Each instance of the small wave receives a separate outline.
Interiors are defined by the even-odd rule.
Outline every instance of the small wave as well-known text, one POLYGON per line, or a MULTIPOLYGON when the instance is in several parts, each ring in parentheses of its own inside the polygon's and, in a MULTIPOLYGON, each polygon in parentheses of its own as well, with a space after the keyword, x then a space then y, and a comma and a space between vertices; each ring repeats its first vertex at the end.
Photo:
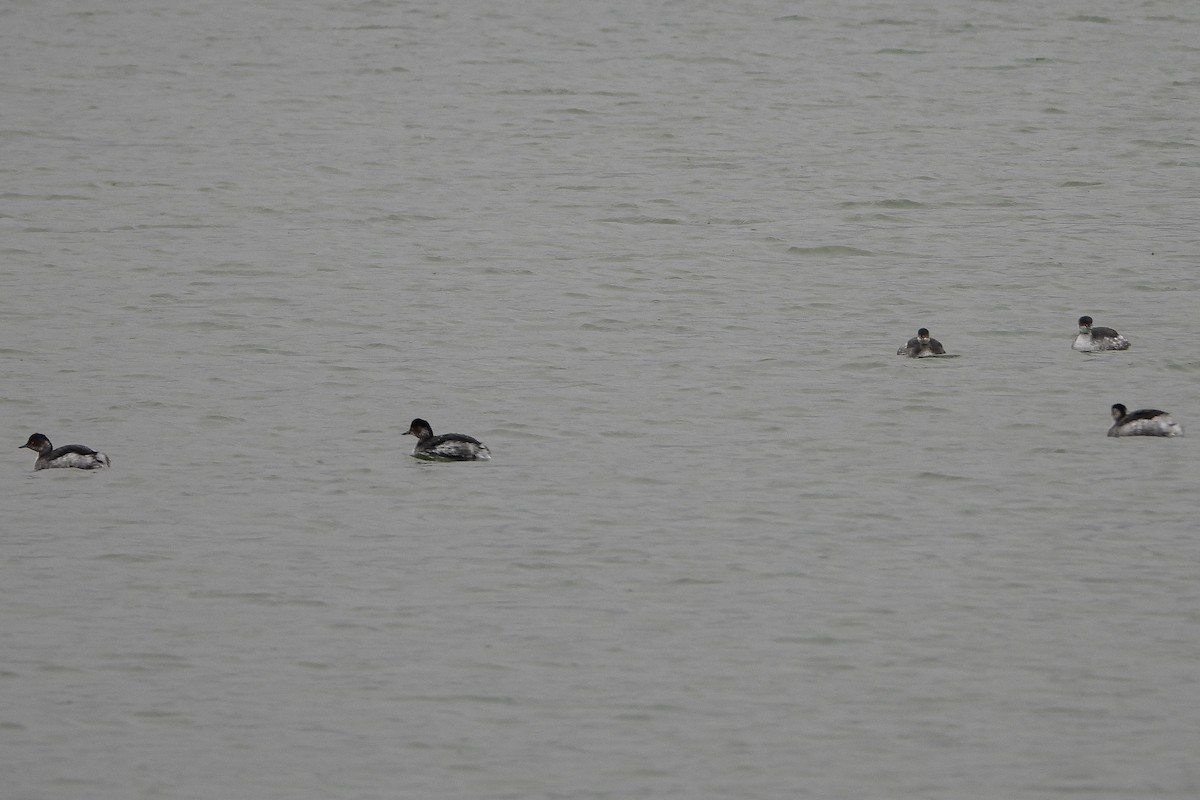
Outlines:
POLYGON ((855 256, 874 256, 875 252, 849 246, 837 245, 807 247, 791 246, 786 249, 787 254, 796 255, 855 256))
POLYGON ((916 478, 920 480, 930 480, 945 481, 949 480, 954 481, 968 481, 972 479, 969 476, 955 475, 944 473, 928 471, 924 471, 916 474, 916 478))
POLYGON ((642 215, 633 215, 635 216, 603 218, 598 221, 602 222, 608 222, 626 224, 655 224, 674 225, 681 224, 681 220, 672 218, 667 218, 653 217, 642 215))
POLYGON ((1162 149, 1191 149, 1198 146, 1194 143, 1186 141, 1165 141, 1141 139, 1133 140, 1133 144, 1149 148, 1162 149))
POLYGON ((883 208, 894 209, 927 208, 926 204, 906 198, 893 198, 888 199, 869 201, 851 201, 840 204, 842 208, 883 208))

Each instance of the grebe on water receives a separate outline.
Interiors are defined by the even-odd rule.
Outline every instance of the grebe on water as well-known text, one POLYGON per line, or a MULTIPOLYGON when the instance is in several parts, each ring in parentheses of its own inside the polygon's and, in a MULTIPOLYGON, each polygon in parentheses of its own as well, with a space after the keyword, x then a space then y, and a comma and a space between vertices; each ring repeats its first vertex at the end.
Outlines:
POLYGON ((1130 342, 1115 330, 1107 327, 1093 326, 1093 319, 1089 316, 1081 316, 1078 321, 1078 329, 1079 333, 1072 346, 1074 350, 1085 352, 1091 352, 1113 350, 1127 350, 1130 346, 1130 342))
POLYGON ((1183 427, 1173 420, 1167 412, 1155 409, 1144 409, 1128 412, 1124 404, 1114 404, 1111 409, 1114 424, 1108 431, 1109 437, 1130 436, 1151 436, 1174 437, 1183 435, 1183 427))
POLYGON ((427 460, 489 460, 491 456, 488 447, 471 436, 454 433, 434 435, 429 422, 418 418, 412 421, 410 428, 404 435, 414 435, 418 440, 411 455, 417 458, 427 460))
POLYGON ((946 351, 940 342, 930 338, 930 333, 928 329, 922 328, 917 331, 916 337, 911 338, 906 344, 897 350, 897 355, 906 355, 912 358, 917 358, 935 355, 944 355, 946 351))
POLYGON ((33 470, 52 468, 68 468, 95 469, 110 466, 109 457, 83 445, 71 444, 55 448, 47 437, 40 433, 33 433, 27 442, 18 449, 27 448, 39 453, 33 470))

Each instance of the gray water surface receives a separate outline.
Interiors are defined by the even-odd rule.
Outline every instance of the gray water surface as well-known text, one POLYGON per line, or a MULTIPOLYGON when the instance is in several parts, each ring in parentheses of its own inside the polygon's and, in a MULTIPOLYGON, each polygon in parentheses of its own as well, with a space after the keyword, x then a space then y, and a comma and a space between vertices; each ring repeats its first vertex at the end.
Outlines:
POLYGON ((0 8, 0 364, 0 418, 8 448, 0 506, 0 764, 5 796, 21 800, 428 798, 1193 798, 1200 795, 1200 609, 1196 439, 1107 439, 1110 404, 1164 408, 1200 435, 1195 311, 1200 305, 1200 7, 1188 2, 591 2, 108 2, 95 8, 49 0, 0 8), (488 464, 419 463, 403 433, 414 416, 486 441, 495 456, 488 464), (33 431, 106 451, 111 471, 36 471, 21 444, 33 431), (1082 313, 1130 337, 1129 352, 1082 355, 1069 349, 1082 313), (923 325, 958 358, 909 360, 893 353, 923 325))

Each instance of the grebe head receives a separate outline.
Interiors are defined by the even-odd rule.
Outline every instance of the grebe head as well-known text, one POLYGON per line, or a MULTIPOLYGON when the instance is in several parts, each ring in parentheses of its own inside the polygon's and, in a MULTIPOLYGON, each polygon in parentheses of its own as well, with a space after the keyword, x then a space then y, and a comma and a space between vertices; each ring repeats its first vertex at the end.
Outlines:
POLYGON ((414 435, 419 439, 432 435, 432 428, 428 422, 420 418, 416 418, 411 422, 410 427, 403 435, 414 435))
POLYGON ((53 448, 48 437, 40 433, 33 433, 25 444, 18 449, 27 448, 40 453, 53 448))
POLYGON ((930 331, 926 328, 920 328, 917 333, 917 338, 922 341, 927 341, 930 337, 930 331))
POLYGON ((1125 405, 1119 403, 1113 405, 1111 409, 1111 413, 1114 420, 1119 420, 1127 414, 1127 409, 1125 405))
POLYGON ((1082 333, 1089 333, 1093 323, 1093 319, 1089 316, 1081 316, 1078 321, 1079 331, 1082 333))

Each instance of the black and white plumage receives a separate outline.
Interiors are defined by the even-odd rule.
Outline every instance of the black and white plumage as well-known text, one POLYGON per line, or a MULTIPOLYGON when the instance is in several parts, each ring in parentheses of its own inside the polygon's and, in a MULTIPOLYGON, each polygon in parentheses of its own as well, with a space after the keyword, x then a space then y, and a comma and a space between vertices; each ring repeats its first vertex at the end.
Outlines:
POLYGON ((411 455, 417 458, 427 460, 450 460, 457 461, 490 460, 491 456, 488 447, 475 438, 463 434, 453 433, 435 435, 429 423, 422 419, 418 418, 413 420, 408 431, 403 435, 414 435, 418 440, 411 455))
POLYGON ((96 469, 110 466, 110 461, 107 456, 83 445, 71 444, 54 448, 50 440, 42 433, 33 433, 27 442, 18 449, 27 448, 39 453, 33 469, 62 468, 96 469))
POLYGON ((1083 352, 1091 352, 1117 350, 1127 350, 1130 346, 1129 340, 1112 328, 1093 325, 1093 319, 1089 316, 1081 316, 1078 321, 1078 334, 1072 345, 1072 349, 1083 352))
POLYGON ((906 355, 911 358, 918 358, 946 354, 944 347, 938 340, 930 338, 930 333, 928 329, 920 328, 915 337, 911 338, 906 344, 897 350, 897 355, 906 355))
POLYGON ((1173 420, 1167 412, 1155 409, 1144 409, 1128 412, 1126 406, 1120 403, 1112 405, 1111 412, 1114 422, 1108 431, 1109 437, 1132 436, 1149 436, 1172 437, 1183 435, 1183 427, 1173 420))

